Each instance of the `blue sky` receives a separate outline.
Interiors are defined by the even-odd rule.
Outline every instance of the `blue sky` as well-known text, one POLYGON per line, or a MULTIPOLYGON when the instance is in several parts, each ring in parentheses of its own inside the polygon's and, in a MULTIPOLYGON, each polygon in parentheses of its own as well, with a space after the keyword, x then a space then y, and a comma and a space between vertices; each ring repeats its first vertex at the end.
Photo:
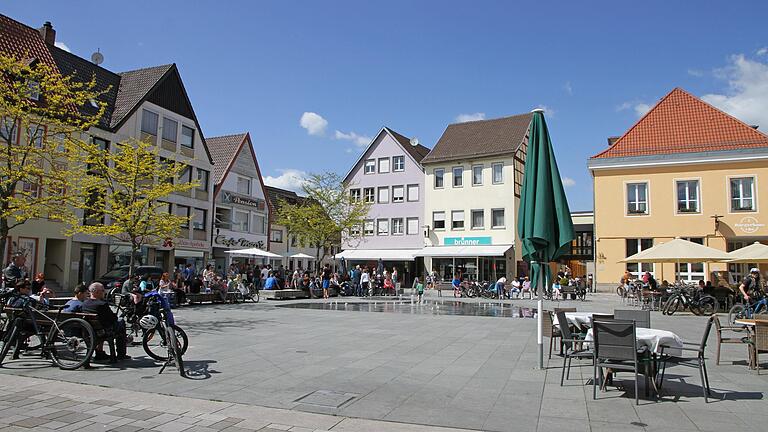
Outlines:
POLYGON ((572 210, 592 209, 592 187, 586 159, 606 146, 606 137, 623 133, 647 108, 677 85, 714 103, 750 123, 768 125, 768 31, 765 24, 767 2, 662 1, 628 2, 602 1, 580 2, 390 1, 382 2, 339 1, 205 2, 172 1, 136 2, 6 1, 2 12, 35 28, 50 19, 57 31, 57 39, 73 52, 87 58, 98 48, 105 55, 105 67, 117 71, 177 62, 206 137, 250 130, 265 180, 283 187, 294 187, 301 172, 334 170, 345 174, 367 142, 384 125, 433 147, 447 125, 461 116, 491 118, 527 112, 538 106, 544 107, 572 210))

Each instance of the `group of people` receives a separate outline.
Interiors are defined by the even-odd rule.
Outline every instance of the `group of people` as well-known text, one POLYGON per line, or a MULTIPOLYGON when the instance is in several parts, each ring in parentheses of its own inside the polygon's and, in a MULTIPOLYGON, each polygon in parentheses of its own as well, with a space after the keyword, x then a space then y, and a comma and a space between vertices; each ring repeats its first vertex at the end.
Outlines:
POLYGON ((358 265, 351 270, 350 277, 351 286, 353 295, 362 297, 366 296, 383 295, 395 295, 397 291, 399 274, 396 267, 392 267, 391 272, 383 266, 375 269, 358 265))

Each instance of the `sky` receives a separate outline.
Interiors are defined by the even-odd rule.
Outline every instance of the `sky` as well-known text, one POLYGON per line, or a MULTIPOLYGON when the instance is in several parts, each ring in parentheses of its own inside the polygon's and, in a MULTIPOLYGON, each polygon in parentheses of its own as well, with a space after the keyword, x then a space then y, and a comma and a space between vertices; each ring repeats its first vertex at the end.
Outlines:
POLYGON ((607 137, 622 135, 656 102, 675 87, 681 87, 746 122, 768 130, 768 1, 661 1, 627 2, 605 1, 362 1, 152 1, 115 2, 5 1, 0 12, 36 28, 50 20, 57 32, 57 42, 85 59, 98 49, 105 56, 105 67, 116 72, 176 62, 206 137, 250 131, 265 183, 296 190, 307 173, 331 170, 345 175, 383 125, 432 147, 449 124, 459 121, 498 118, 543 107, 572 211, 592 209, 592 184, 587 159, 607 147, 607 137))

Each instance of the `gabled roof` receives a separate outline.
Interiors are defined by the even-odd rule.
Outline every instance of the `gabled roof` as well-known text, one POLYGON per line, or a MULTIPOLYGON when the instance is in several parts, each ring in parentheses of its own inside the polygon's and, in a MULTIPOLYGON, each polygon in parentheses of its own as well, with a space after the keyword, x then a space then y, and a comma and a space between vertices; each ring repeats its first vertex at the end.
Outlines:
POLYGON ((494 119, 451 124, 447 128, 431 152, 421 162, 426 164, 462 159, 470 159, 511 154, 515 152, 527 139, 528 130, 532 116, 531 112, 518 115, 494 119))
POLYGON ((286 202, 290 204, 303 204, 311 199, 300 196, 295 192, 271 186, 264 186, 269 198, 268 203, 270 210, 270 221, 273 222, 277 215, 281 202, 286 202))
POLYGON ((13 57, 19 60, 28 60, 35 59, 51 67, 54 71, 58 71, 57 66, 45 42, 37 29, 35 29, 4 15, 0 14, 0 51, 9 57, 13 57))
POLYGON ((623 135, 605 150, 592 157, 592 159, 618 158, 672 154, 751 149, 763 147, 768 147, 768 136, 730 115, 699 99, 680 88, 675 88, 665 96, 623 135))
POLYGON ((365 157, 371 150, 374 144, 378 141, 380 136, 385 133, 391 136, 416 163, 421 167, 421 162, 426 154, 429 153, 429 148, 422 145, 412 146, 410 143, 410 138, 396 132, 390 128, 385 126, 379 132, 371 141, 364 151, 361 154, 357 161, 352 166, 344 178, 343 183, 347 183, 349 178, 365 157))
POLYGON ((120 83, 119 92, 117 97, 111 122, 111 126, 116 129, 128 118, 145 99, 152 89, 159 85, 160 81, 175 66, 172 64, 157 66, 119 73, 121 78, 120 83))
POLYGON ((260 186, 265 193, 267 204, 269 207, 269 200, 256 155, 251 140, 250 135, 247 131, 246 133, 236 134, 210 138, 207 143, 214 143, 211 147, 212 153, 217 155, 214 161, 214 199, 220 192, 223 182, 241 151, 245 147, 247 147, 256 168, 256 171, 260 186))

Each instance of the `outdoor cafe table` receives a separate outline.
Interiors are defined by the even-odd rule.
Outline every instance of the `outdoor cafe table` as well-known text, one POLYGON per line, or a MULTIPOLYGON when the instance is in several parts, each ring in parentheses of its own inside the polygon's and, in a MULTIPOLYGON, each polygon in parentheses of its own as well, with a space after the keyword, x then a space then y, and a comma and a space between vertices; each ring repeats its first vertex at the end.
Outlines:
MULTIPOLYGON (((567 320, 578 328, 589 327, 591 326, 593 312, 566 312, 565 315, 567 320)), ((559 327, 559 322, 556 313, 553 317, 553 325, 559 327)))
MULTIPOLYGON (((638 347, 645 345, 652 354, 662 354, 662 346, 665 346, 663 354, 667 355, 676 356, 682 356, 683 340, 677 334, 665 330, 636 327, 636 338, 638 343, 638 347)), ((593 341, 593 330, 590 328, 586 334, 585 341, 593 341)))

